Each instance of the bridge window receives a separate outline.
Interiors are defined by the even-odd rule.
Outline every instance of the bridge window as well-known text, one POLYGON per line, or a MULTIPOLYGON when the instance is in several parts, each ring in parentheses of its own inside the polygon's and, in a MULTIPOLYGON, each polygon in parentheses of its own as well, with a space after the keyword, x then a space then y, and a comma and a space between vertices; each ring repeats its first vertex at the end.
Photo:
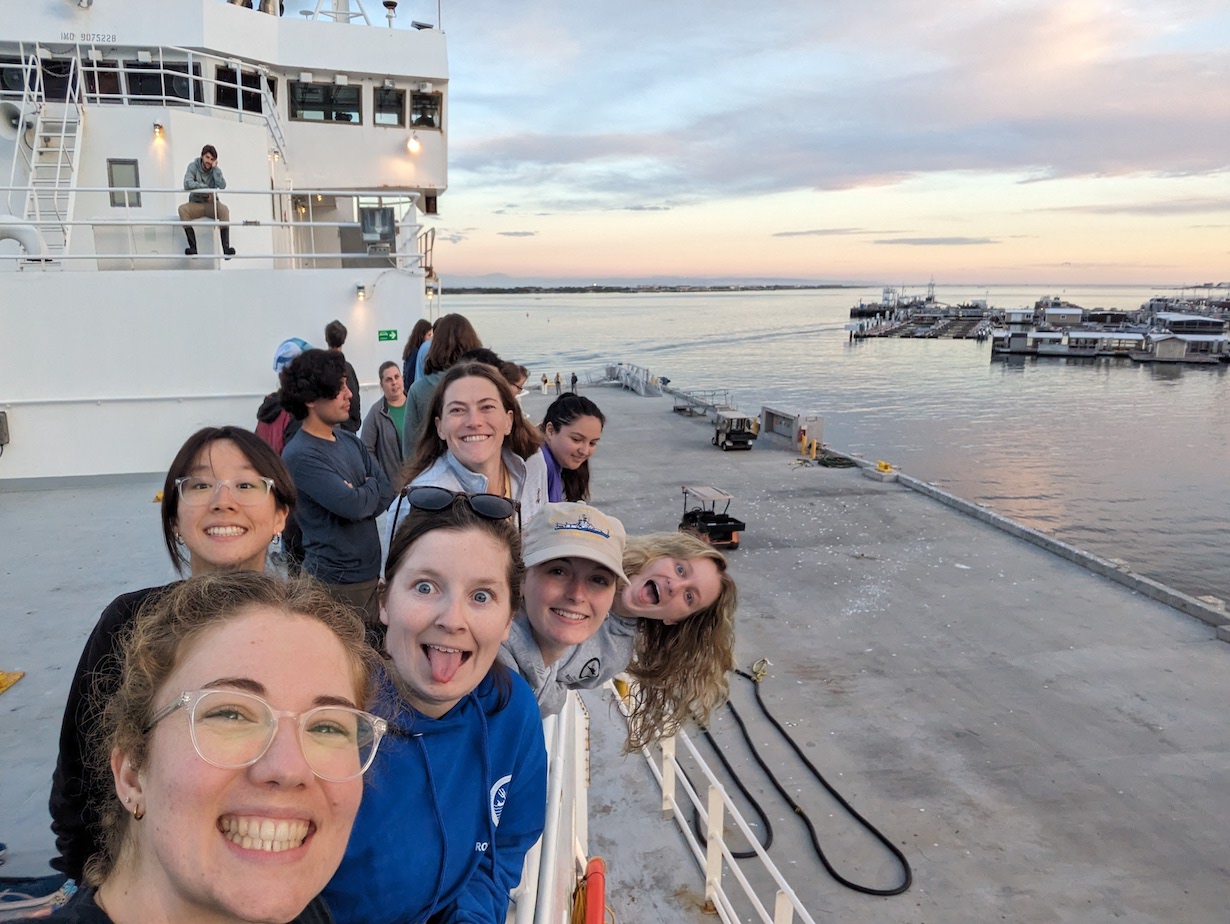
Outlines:
MULTIPOLYGON (((237 76, 235 68, 218 66, 216 73, 215 104, 220 107, 238 109, 242 107, 243 112, 262 112, 261 95, 260 91, 262 75, 255 71, 241 71, 237 76)), ((271 84, 270 91, 274 91, 276 84, 271 84)))
POLYGON ((374 88, 374 121, 376 125, 399 127, 405 125, 405 90, 382 88, 374 88))
POLYGON ((289 104, 289 119, 300 121, 337 122, 355 124, 361 124, 362 118, 360 86, 341 86, 330 84, 307 84, 289 80, 288 84, 289 104))
POLYGON ((140 207, 142 202, 139 190, 139 180, 138 161, 127 159, 107 159, 108 184, 111 188, 110 203, 112 207, 140 207))
POLYGON ((179 62, 145 63, 138 61, 124 61, 124 69, 129 95, 133 104, 159 105, 191 101, 203 102, 204 98, 200 81, 200 64, 193 65, 190 79, 188 64, 179 62))
POLYGON ((442 93, 436 92, 416 92, 412 94, 411 104, 412 112, 412 125, 417 127, 441 128, 442 93))

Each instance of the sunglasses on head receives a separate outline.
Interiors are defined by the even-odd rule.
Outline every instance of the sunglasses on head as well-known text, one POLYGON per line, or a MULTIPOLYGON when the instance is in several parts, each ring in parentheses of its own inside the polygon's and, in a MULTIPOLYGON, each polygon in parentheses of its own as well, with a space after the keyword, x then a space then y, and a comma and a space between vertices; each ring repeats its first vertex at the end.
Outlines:
MULTIPOLYGON (((504 520, 516 514, 518 530, 522 528, 520 503, 499 495, 484 493, 469 494, 433 486, 409 486, 403 490, 402 495, 409 503, 411 507, 432 511, 441 511, 449 509, 459 500, 464 501, 474 513, 483 518, 494 520, 504 520)), ((400 514, 401 498, 399 498, 398 507, 393 516, 399 520, 400 514)))

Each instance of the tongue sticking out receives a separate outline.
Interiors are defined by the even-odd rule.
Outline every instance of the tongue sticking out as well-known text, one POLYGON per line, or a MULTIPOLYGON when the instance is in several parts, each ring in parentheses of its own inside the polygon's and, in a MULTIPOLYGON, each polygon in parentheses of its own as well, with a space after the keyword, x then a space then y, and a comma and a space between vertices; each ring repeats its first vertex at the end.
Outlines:
POLYGON ((433 682, 446 684, 452 681, 463 661, 463 652, 458 650, 445 650, 432 646, 424 646, 431 668, 433 682))

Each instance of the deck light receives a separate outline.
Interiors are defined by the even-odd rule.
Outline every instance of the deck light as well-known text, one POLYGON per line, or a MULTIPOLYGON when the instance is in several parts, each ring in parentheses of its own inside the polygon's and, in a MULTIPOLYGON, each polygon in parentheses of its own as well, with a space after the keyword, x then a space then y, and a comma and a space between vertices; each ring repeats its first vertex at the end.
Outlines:
POLYGON ((362 284, 358 284, 356 287, 356 294, 359 301, 365 301, 366 297, 366 286, 362 284))
POLYGON ((153 130, 156 138, 162 138, 165 130, 163 123, 159 120, 155 120, 153 123, 153 130))
POLYGON ((421 149, 421 143, 417 137, 417 133, 415 131, 409 138, 406 145, 408 152, 412 154, 418 154, 421 149))

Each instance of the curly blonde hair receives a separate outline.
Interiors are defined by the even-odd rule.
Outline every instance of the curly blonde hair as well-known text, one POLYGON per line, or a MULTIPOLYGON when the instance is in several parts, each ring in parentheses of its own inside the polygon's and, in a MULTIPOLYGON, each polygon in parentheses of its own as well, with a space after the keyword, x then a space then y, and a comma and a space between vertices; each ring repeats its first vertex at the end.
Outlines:
MULTIPOLYGON (((150 734, 149 721, 158 707, 163 686, 188 651, 211 628, 260 607, 317 620, 329 628, 343 646, 351 669, 351 680, 361 708, 367 704, 373 695, 374 654, 366 643, 363 625, 352 609, 331 599, 320 584, 308 577, 284 581, 260 572, 218 572, 194 577, 149 597, 121 636, 121 675, 118 689, 105 703, 96 702, 93 707, 101 711, 101 736, 93 744, 92 759, 99 773, 110 780, 113 748, 125 752, 135 767, 143 767, 149 758, 150 734)), ((124 849, 132 821, 112 786, 98 806, 101 834, 99 850, 86 862, 85 879, 92 885, 100 885, 111 875, 124 849)))
POLYGON ((659 738, 672 736, 690 717, 706 726, 713 710, 724 704, 729 694, 729 673, 734 667, 734 619, 737 606, 737 589, 725 556, 693 533, 675 532, 628 538, 623 559, 624 571, 631 579, 652 561, 663 558, 689 559, 702 558, 715 562, 720 578, 720 590, 715 602, 673 626, 651 619, 639 619, 632 661, 627 672, 637 681, 632 691, 625 753, 635 751, 659 738))

